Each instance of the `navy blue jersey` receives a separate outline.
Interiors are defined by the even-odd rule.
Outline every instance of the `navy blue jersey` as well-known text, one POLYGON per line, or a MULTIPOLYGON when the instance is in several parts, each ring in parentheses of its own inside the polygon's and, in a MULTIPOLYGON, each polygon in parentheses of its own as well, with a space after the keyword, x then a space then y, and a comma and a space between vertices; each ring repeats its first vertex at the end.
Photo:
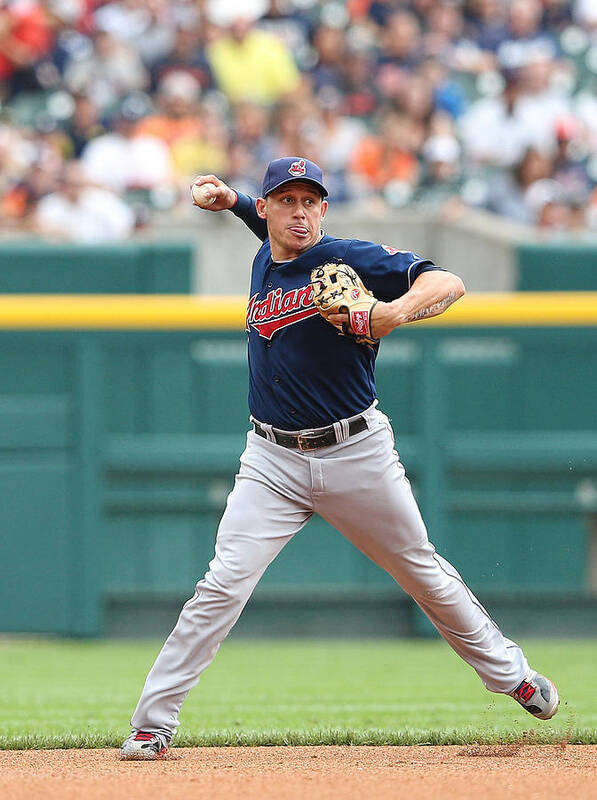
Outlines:
POLYGON ((403 295, 421 273, 441 268, 413 253, 354 239, 340 239, 325 235, 319 242, 292 261, 276 264, 272 260, 265 221, 257 216, 253 199, 239 193, 238 202, 232 210, 263 242, 253 261, 246 325, 248 338, 249 380, 249 409, 256 419, 286 431, 325 426, 338 420, 356 415, 370 406, 376 398, 374 369, 378 348, 356 343, 353 339, 342 335, 320 315, 313 301, 310 279, 311 269, 327 262, 340 261, 350 265, 357 271, 366 286, 378 299, 388 302, 403 295))

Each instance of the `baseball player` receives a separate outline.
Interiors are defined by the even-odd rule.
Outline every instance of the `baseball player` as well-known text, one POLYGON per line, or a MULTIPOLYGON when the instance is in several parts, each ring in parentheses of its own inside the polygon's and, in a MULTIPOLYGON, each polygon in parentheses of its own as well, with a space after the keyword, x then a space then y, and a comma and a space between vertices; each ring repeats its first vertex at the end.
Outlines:
POLYGON ((218 528, 214 557, 150 670, 131 722, 134 731, 121 746, 122 759, 153 759, 165 753, 177 729, 180 707, 241 613, 260 577, 289 540, 317 513, 396 580, 411 595, 449 645, 476 670, 488 691, 508 694, 540 720, 554 716, 560 701, 554 683, 530 668, 520 646, 506 638, 451 564, 439 555, 431 543, 395 447, 390 421, 377 406, 374 369, 380 339, 398 326, 440 314, 465 293, 461 279, 412 252, 353 239, 338 239, 324 233, 321 226, 328 206, 321 168, 303 157, 272 160, 266 170, 260 199, 237 193, 213 175, 198 178, 194 185, 205 190, 205 206, 214 211, 231 210, 263 241, 253 262, 246 325, 248 340, 250 428, 235 483, 218 528))

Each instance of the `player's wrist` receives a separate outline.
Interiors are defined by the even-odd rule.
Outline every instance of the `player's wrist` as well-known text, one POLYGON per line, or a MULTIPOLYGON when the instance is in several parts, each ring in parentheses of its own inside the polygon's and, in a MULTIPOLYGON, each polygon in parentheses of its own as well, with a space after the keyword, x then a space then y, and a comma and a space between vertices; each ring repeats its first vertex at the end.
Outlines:
POLYGON ((378 338, 385 336, 401 324, 402 320, 399 308, 395 305, 396 301, 388 302, 378 301, 372 309, 371 320, 372 335, 378 338))
POLYGON ((403 297, 395 299, 391 304, 393 309, 394 327, 397 327, 409 321, 409 311, 403 297))

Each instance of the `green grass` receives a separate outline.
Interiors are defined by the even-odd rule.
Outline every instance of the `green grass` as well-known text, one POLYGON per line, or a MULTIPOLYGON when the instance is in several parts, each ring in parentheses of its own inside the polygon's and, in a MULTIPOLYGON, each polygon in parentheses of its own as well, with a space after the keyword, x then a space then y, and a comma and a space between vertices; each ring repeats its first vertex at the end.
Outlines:
MULTIPOLYGON (((178 746, 216 745, 335 744, 449 744, 509 742, 513 741, 597 743, 597 683, 595 679, 597 640, 523 642, 529 662, 556 681, 563 701, 558 715, 551 722, 536 721, 508 697, 487 693, 474 672, 441 641, 247 641, 233 640, 224 644, 214 663, 184 703, 178 746)), ((129 730, 128 723, 146 674, 162 643, 152 642, 26 640, 9 638, 0 641, 0 749, 118 746, 129 730)))

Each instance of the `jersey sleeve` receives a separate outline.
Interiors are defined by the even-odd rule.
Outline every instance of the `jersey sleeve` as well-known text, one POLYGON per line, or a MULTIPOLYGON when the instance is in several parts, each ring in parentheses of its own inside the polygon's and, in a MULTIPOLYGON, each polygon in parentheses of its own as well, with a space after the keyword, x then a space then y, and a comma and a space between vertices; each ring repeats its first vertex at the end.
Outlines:
POLYGON ((385 302, 390 302, 406 293, 418 276, 424 272, 443 269, 429 259, 423 258, 411 251, 398 250, 388 245, 380 245, 369 242, 357 240, 353 240, 346 252, 345 259, 359 274, 367 288, 379 299, 385 302))
POLYGON ((236 192, 237 196, 237 200, 234 206, 230 209, 234 215, 241 219, 250 230, 263 242, 268 236, 267 226, 266 221, 259 217, 256 211, 256 207, 255 200, 251 197, 240 192, 236 192))

